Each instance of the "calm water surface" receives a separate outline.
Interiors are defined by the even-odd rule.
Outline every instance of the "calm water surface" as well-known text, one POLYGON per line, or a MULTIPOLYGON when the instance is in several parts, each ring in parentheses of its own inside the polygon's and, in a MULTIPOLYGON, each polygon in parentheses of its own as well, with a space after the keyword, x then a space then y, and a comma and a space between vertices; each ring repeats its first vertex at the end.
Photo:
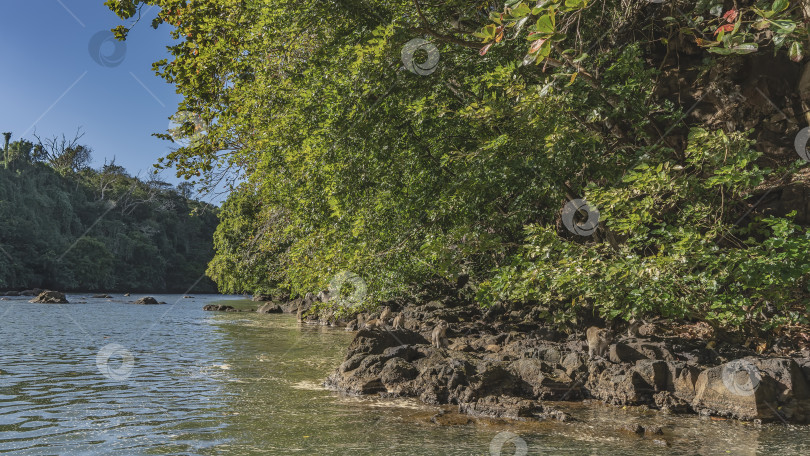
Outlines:
POLYGON ((177 295, 154 295, 169 305, 147 306, 128 304, 142 295, 95 300, 83 295, 69 295, 70 305, 29 304, 26 297, 0 301, 0 453, 29 454, 142 454, 147 455, 184 454, 421 455, 498 455, 497 442, 514 434, 523 440, 503 445, 499 454, 557 455, 696 454, 810 454, 810 429, 803 427, 767 426, 656 414, 601 406, 567 405, 567 409, 579 422, 527 424, 481 423, 475 425, 439 427, 429 421, 439 409, 414 402, 345 397, 323 389, 319 383, 340 363, 352 335, 342 330, 298 326, 293 316, 202 312, 202 305, 220 300, 233 305, 250 305, 239 296, 198 296, 189 300, 177 295), (617 423, 629 421, 658 424, 665 427, 668 448, 648 439, 626 436, 616 430, 617 423))

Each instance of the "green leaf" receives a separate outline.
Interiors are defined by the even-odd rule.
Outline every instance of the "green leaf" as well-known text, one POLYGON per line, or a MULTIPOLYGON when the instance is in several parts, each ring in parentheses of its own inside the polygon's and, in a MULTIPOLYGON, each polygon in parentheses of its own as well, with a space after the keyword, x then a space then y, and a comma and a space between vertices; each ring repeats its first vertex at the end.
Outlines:
POLYGON ((788 8, 789 4, 789 0, 775 0, 772 5, 771 10, 776 13, 780 12, 788 8))
POLYGON ((792 61, 796 62, 800 62, 803 57, 803 48, 801 42, 796 41, 791 44, 789 50, 789 57, 792 61))
POLYGON ((554 34, 555 30, 555 16, 553 12, 539 17, 536 23, 535 27, 535 31, 541 34, 546 35, 550 35, 554 34))

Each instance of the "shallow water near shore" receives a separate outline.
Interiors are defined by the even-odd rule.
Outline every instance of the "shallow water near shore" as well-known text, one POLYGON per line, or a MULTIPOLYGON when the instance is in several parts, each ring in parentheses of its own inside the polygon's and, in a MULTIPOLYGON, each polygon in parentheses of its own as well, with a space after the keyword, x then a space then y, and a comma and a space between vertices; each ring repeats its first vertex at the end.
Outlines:
POLYGON ((321 388, 321 381, 341 362, 353 334, 339 329, 297 325, 293 315, 203 312, 202 306, 214 302, 248 308, 256 306, 240 297, 201 295, 188 300, 179 295, 153 295, 168 305, 135 305, 129 303, 143 295, 115 296, 110 300, 69 293, 70 305, 30 304, 25 297, 0 301, 0 453, 31 454, 278 454, 426 455, 601 454, 810 454, 810 428, 709 420, 690 415, 678 416, 591 404, 555 404, 578 420, 571 423, 513 423, 484 421, 462 426, 437 426, 429 421, 440 409, 411 400, 347 397, 321 388), (665 435, 641 438, 616 430, 621 424, 634 422, 663 426, 665 435), (509 442, 498 449, 498 442, 509 438, 518 435, 517 446, 509 442))

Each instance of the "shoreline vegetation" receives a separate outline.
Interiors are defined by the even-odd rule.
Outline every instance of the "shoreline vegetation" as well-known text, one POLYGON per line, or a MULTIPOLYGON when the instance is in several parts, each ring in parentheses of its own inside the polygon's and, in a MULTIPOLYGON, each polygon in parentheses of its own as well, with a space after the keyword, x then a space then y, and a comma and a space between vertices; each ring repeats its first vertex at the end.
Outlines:
MULTIPOLYGON (((429 405, 454 405, 458 409, 434 418, 435 424, 466 424, 476 418, 527 421, 557 420, 563 422, 578 421, 578 417, 560 410, 555 404, 595 400, 609 405, 725 419, 792 424, 810 424, 810 350, 799 348, 790 340, 763 353, 761 347, 716 333, 707 323, 675 323, 659 319, 632 326, 615 327, 602 355, 591 356, 585 332, 564 333, 531 317, 538 309, 515 309, 505 305, 484 309, 459 299, 459 291, 447 293, 421 303, 398 300, 385 302, 387 310, 341 317, 316 311, 323 302, 314 295, 292 300, 264 301, 268 296, 253 296, 257 304, 250 309, 210 305, 206 311, 277 313, 298 313, 299 324, 330 326, 356 332, 342 364, 323 382, 330 389, 350 395, 374 395, 384 398, 416 398, 429 405), (437 344, 433 337, 440 322, 449 322, 446 339, 437 344)), ((627 432, 654 437, 666 445, 661 429, 639 425, 627 432)))
MULTIPOLYGON (((807 49, 810 9, 788 0, 638 2, 567 0, 481 2, 369 1, 361 3, 110 0, 105 4, 124 21, 112 30, 121 41, 153 5, 153 27, 173 38, 167 57, 155 62, 152 69, 182 95, 178 131, 158 136, 183 143, 156 164, 207 189, 227 184, 231 191, 220 212, 207 274, 223 293, 257 293, 263 312, 295 311, 302 322, 339 325, 358 331, 344 361, 326 383, 347 393, 416 397, 427 403, 458 405, 459 412, 477 416, 570 419, 553 407, 553 401, 593 399, 613 404, 759 421, 803 423, 810 421, 810 66, 807 49)), ((66 270, 46 265, 47 278, 66 270)), ((92 262, 83 270, 95 278, 92 262)))
POLYGON ((191 285, 197 283, 193 292, 216 292, 216 285, 207 277, 199 281, 214 253, 211 239, 217 223, 217 207, 191 198, 193 187, 187 184, 176 187, 153 177, 145 179, 130 175, 113 161, 93 170, 90 166, 92 152, 89 146, 80 144, 81 134, 73 139, 57 138, 40 140, 36 143, 23 139, 8 143, 0 171, 0 290, 26 291, 36 288, 70 291, 132 292, 139 290, 154 292, 184 292, 191 285))

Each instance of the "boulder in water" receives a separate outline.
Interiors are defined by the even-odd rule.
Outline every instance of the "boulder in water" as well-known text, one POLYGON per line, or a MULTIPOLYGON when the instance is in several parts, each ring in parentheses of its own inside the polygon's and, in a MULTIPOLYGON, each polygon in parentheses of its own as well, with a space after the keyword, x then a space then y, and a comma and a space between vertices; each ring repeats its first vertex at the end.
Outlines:
POLYGON ((268 302, 259 307, 256 312, 259 313, 269 314, 270 313, 283 313, 283 309, 277 304, 270 302, 268 302))
POLYGON ((103 294, 96 294, 98 295, 93 295, 92 298, 99 299, 111 299, 112 297, 111 295, 103 294))
POLYGON ((234 312, 238 312, 238 310, 231 306, 225 305, 220 305, 208 304, 210 305, 205 305, 203 308, 204 311, 215 311, 234 312))
POLYGON ((135 304, 149 305, 160 304, 155 298, 148 296, 135 300, 134 303, 135 304))
POLYGON ((39 294, 35 299, 28 301, 34 303, 40 303, 59 304, 68 303, 67 299, 63 293, 55 291, 44 291, 39 294))

